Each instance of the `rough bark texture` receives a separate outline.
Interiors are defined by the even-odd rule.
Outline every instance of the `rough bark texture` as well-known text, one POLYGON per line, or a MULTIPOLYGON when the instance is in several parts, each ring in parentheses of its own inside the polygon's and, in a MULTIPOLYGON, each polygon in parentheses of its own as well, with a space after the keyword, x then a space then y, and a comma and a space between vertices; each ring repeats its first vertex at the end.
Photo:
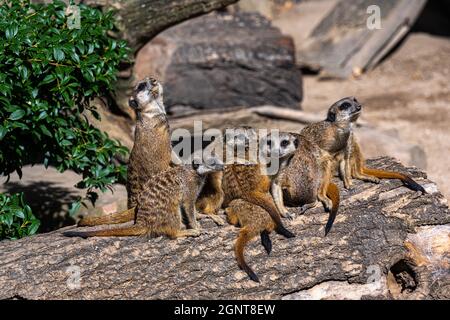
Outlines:
POLYGON ((100 6, 117 10, 117 18, 122 36, 128 42, 131 47, 137 50, 156 35, 167 28, 180 22, 224 7, 239 1, 237 0, 84 0, 83 3, 92 6, 100 6))
POLYGON ((207 15, 185 22, 163 32, 142 48, 137 56, 134 72, 137 79, 152 74, 165 83, 165 106, 174 114, 186 108, 202 109, 241 106, 252 106, 268 104, 298 108, 302 99, 302 79, 300 70, 295 66, 295 48, 291 37, 285 36, 265 18, 256 13, 221 13, 207 15))
POLYGON ((84 239, 63 237, 60 230, 15 241, 0 241, 0 298, 54 299, 59 298, 141 299, 240 298, 248 299, 261 298, 287 299, 306 298, 450 298, 450 216, 446 201, 437 190, 436 185, 426 179, 425 174, 415 169, 407 169, 389 157, 369 161, 369 166, 409 172, 424 186, 430 194, 420 195, 402 186, 400 182, 384 180, 380 185, 358 182, 351 191, 342 191, 342 204, 333 228, 328 236, 324 238, 324 225, 327 217, 322 208, 315 208, 285 224, 298 236, 289 240, 273 233, 273 250, 269 257, 256 240, 247 249, 247 259, 262 280, 259 284, 248 280, 246 275, 238 269, 234 259, 232 248, 238 229, 232 226, 218 227, 209 220, 200 220, 207 233, 199 237, 178 240, 133 238, 98 238, 84 239), (80 282, 76 281, 79 270, 80 282))

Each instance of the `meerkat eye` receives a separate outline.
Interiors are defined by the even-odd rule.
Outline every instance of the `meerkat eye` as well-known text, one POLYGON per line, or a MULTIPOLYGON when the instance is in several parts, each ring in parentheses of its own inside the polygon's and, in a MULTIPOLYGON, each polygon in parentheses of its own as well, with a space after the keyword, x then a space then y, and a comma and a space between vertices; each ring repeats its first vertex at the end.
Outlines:
POLYGON ((143 82, 139 84, 137 88, 138 93, 139 92, 142 91, 146 89, 146 83, 143 82))
POLYGON ((299 141, 297 138, 294 140, 294 144, 295 148, 298 148, 299 142, 299 141))
POLYGON ((269 141, 268 139, 266 143, 269 148, 272 146, 272 142, 269 138, 269 141))
POLYGON ((339 107, 340 110, 344 110, 350 108, 351 106, 351 104, 347 102, 343 102, 345 103, 342 103, 339 107))
POLYGON ((280 144, 282 148, 283 146, 284 148, 288 146, 289 144, 289 140, 282 140, 280 144))

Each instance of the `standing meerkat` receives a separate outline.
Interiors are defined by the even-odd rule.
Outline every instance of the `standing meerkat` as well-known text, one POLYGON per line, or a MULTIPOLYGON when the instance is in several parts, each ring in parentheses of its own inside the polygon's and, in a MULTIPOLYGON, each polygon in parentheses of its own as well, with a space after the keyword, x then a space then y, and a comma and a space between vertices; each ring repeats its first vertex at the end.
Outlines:
POLYGON ((234 250, 236 259, 240 268, 247 273, 251 280, 259 282, 259 278, 255 273, 248 265, 245 260, 244 254, 245 246, 253 239, 258 236, 260 236, 262 244, 268 254, 270 254, 272 247, 272 243, 269 235, 276 227, 274 222, 266 211, 259 206, 241 199, 235 199, 229 203, 229 205, 225 210, 228 222, 233 225, 238 226, 241 228, 237 239, 234 246, 234 250))
POLYGON ((328 171, 324 174, 323 188, 325 188, 331 179, 332 175, 332 171, 335 167, 339 167, 339 172, 346 188, 350 188, 352 183, 352 178, 375 183, 379 183, 379 179, 400 179, 406 186, 415 191, 420 191, 426 193, 423 187, 410 177, 404 174, 395 172, 376 169, 367 168, 359 145, 354 135, 354 124, 359 117, 362 110, 362 106, 355 97, 347 97, 338 101, 331 106, 328 111, 326 120, 313 124, 309 125, 302 130, 301 134, 312 141, 314 141, 319 147, 330 155, 332 159, 328 171))
POLYGON ((274 174, 268 176, 267 169, 267 165, 260 162, 253 164, 234 164, 225 166, 223 174, 222 187, 224 195, 223 207, 227 207, 234 199, 241 199, 261 207, 266 210, 275 223, 275 230, 279 233, 288 238, 296 236, 285 228, 281 220, 281 216, 285 213, 279 211, 270 192, 272 187, 272 183, 282 168, 288 163, 290 158, 297 148, 298 143, 296 135, 288 133, 280 133, 278 137, 273 137, 269 135, 261 140, 259 147, 261 147, 265 154, 270 154, 275 155, 279 164, 279 170, 274 174))
POLYGON ((130 154, 127 175, 127 182, 126 186, 128 197, 128 210, 110 215, 84 217, 78 224, 80 226, 92 226, 102 224, 108 224, 121 223, 133 220, 135 217, 135 209, 137 201, 145 183, 159 174, 172 166, 172 149, 170 139, 170 131, 163 102, 163 87, 158 81, 152 78, 145 78, 137 83, 133 90, 133 94, 129 101, 129 105, 135 110, 137 118, 135 131, 134 144, 130 154))
POLYGON ((208 162, 199 165, 195 164, 191 166, 183 165, 179 165, 168 169, 155 176, 144 184, 143 189, 137 202, 136 211, 136 219, 134 225, 123 227, 93 231, 69 231, 64 233, 65 236, 91 237, 126 236, 131 236, 146 235, 152 237, 164 235, 172 239, 180 237, 196 236, 200 235, 200 229, 196 219, 195 202, 203 186, 205 177, 209 172, 223 169, 223 164, 215 158, 210 158, 208 162), (182 229, 183 223, 183 218, 186 218, 188 225, 191 229, 182 229))
MULTIPOLYGON (((298 146, 288 165, 281 170, 274 182, 272 186, 272 194, 276 204, 280 211, 285 212, 288 216, 288 211, 284 204, 302 207, 302 212, 316 205, 319 198, 319 192, 323 185, 324 176, 331 162, 329 155, 321 150, 318 145, 306 139, 301 135, 297 133, 298 146)), ((325 229, 325 236, 330 231, 338 211, 340 200, 339 190, 335 184, 329 182, 325 190, 325 195, 330 202, 328 210, 326 206, 325 208, 329 213, 329 217, 325 229)))

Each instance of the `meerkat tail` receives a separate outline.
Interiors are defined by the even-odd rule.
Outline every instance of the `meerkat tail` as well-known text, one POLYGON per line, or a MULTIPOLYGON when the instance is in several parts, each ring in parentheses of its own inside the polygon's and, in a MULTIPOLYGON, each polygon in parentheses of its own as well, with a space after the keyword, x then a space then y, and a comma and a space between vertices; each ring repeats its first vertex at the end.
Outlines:
POLYGON ((374 176, 378 178, 385 179, 398 179, 402 181, 406 186, 415 191, 419 191, 423 193, 426 193, 425 189, 419 184, 410 177, 404 174, 396 172, 382 170, 374 169, 366 168, 368 167, 363 167, 363 173, 365 174, 374 176))
POLYGON ((250 279, 256 282, 259 282, 259 278, 247 264, 244 257, 244 251, 245 247, 250 240, 256 236, 252 233, 252 231, 251 233, 247 227, 245 227, 241 229, 241 230, 235 244, 235 254, 238 265, 242 270, 246 272, 250 279))
POLYGON ((94 237, 98 237, 121 236, 137 236, 145 234, 148 232, 148 228, 142 226, 132 225, 134 226, 119 228, 102 230, 92 231, 68 231, 63 233, 64 236, 71 237, 79 237, 83 238, 94 237))
POLYGON ((331 229, 337 214, 339 208, 340 198, 339 190, 337 186, 333 183, 329 183, 326 194, 332 201, 332 207, 329 213, 329 217, 325 228, 325 236, 328 234, 331 229))
POLYGON ((135 219, 135 211, 136 207, 117 213, 99 216, 88 216, 84 217, 79 221, 78 226, 93 226, 105 224, 117 224, 127 222, 135 219))
POLYGON ((285 228, 281 220, 279 212, 274 202, 271 197, 271 196, 263 194, 255 195, 250 197, 246 197, 245 200, 261 207, 267 211, 275 223, 277 228, 275 228, 276 232, 288 238, 296 237, 292 232, 285 228))
POLYGON ((272 248, 272 242, 269 235, 270 234, 269 231, 265 230, 264 230, 260 233, 261 243, 262 245, 265 249, 268 255, 269 253, 270 255, 272 248))

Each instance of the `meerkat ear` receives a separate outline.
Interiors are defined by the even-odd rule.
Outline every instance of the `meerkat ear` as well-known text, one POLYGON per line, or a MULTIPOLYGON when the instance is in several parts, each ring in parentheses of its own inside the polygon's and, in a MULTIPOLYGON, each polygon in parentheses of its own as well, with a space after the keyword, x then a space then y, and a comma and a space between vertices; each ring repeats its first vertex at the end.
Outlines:
POLYGON ((131 98, 130 97, 128 104, 129 102, 129 106, 134 109, 137 109, 138 108, 138 104, 135 99, 131 98))
POLYGON ((327 121, 333 122, 336 121, 336 113, 332 111, 329 111, 327 117, 327 121))

